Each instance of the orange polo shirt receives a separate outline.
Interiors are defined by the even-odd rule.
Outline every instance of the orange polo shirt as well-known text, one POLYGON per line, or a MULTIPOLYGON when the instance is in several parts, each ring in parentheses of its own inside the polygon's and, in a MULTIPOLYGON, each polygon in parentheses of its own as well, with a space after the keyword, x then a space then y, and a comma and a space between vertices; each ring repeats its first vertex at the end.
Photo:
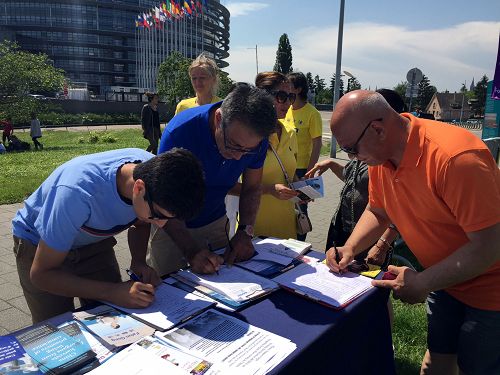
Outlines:
MULTIPOLYGON (((481 230, 500 222, 500 171, 486 145, 478 138, 465 129, 439 122, 417 118, 407 113, 402 115, 410 120, 410 130, 407 145, 400 164, 396 170, 390 163, 369 168, 369 202, 371 206, 384 209, 391 220, 397 227, 405 241, 420 263, 425 267, 429 267, 439 262, 469 241, 465 233, 481 230)), ((451 287, 445 290, 459 300, 466 304, 480 309, 500 311, 500 262, 496 262, 483 274, 465 282, 451 287)))

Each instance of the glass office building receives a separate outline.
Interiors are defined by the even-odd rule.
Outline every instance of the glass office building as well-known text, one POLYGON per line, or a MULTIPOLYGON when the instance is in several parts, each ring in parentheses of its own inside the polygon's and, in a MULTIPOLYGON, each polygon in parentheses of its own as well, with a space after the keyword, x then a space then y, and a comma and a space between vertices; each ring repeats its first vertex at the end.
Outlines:
MULTIPOLYGON (((90 90, 96 94, 103 94, 113 86, 137 86, 136 67, 137 62, 136 49, 137 34, 136 25, 137 15, 161 4, 161 0, 1 0, 0 5, 0 38, 15 40, 24 50, 46 53, 58 68, 64 69, 69 79, 74 82, 85 82, 90 90)), ((229 44, 229 11, 216 0, 208 0, 205 11, 201 17, 204 26, 202 34, 194 35, 191 31, 185 38, 196 38, 195 44, 207 47, 207 52, 216 59, 221 68, 228 65, 222 60, 228 56, 229 44)), ((183 30, 172 29, 172 32, 183 32, 183 30)))

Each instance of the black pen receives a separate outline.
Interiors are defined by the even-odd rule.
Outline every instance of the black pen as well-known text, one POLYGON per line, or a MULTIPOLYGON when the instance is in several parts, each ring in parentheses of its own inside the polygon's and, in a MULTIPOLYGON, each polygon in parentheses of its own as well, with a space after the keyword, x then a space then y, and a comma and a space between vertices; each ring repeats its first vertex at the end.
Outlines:
MULTIPOLYGON (((142 279, 131 270, 130 269, 126 269, 126 272, 130 278, 132 280, 136 282, 142 282, 142 279)), ((142 290, 146 293, 152 295, 152 293, 148 291, 144 290, 142 290)))
MULTIPOLYGON (((206 243, 208 248, 210 252, 213 252, 213 249, 210 242, 209 243, 208 239, 206 239, 206 243)), ((215 271, 217 275, 219 275, 219 271, 216 269, 215 271)))
MULTIPOLYGON (((333 242, 333 246, 335 253, 335 261, 336 261, 338 265, 340 261, 340 256, 337 248, 335 242, 333 242)), ((340 270, 340 266, 339 269, 339 273, 338 271, 339 276, 341 274, 340 270)))

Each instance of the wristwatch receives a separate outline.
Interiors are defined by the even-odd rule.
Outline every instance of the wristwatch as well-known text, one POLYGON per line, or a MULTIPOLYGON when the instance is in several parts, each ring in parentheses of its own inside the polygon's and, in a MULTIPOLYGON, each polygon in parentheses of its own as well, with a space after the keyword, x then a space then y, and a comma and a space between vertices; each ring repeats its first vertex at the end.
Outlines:
POLYGON ((245 225, 239 224, 241 225, 238 225, 237 231, 242 231, 246 233, 249 237, 253 237, 254 235, 254 229, 253 225, 245 225))

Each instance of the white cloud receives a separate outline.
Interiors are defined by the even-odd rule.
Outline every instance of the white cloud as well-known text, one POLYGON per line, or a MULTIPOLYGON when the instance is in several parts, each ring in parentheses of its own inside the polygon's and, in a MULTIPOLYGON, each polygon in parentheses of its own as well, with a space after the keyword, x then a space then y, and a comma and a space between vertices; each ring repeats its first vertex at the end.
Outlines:
POLYGON ((224 6, 228 9, 230 13, 232 18, 245 15, 252 12, 267 8, 270 4, 255 2, 239 2, 235 3, 229 3, 224 6))
MULTIPOLYGON (((447 89, 451 91, 459 90, 462 82, 467 81, 467 87, 474 76, 476 82, 485 74, 492 80, 496 61, 500 22, 468 22, 445 28, 414 31, 401 26, 387 25, 371 23, 352 23, 344 25, 342 69, 350 72, 358 78, 364 88, 386 87, 390 88, 405 80, 407 71, 417 66, 441 92, 447 89)), ((336 60, 337 26, 320 28, 309 27, 288 34, 293 50, 293 69, 318 74, 328 82, 335 69, 336 60)), ((255 52, 242 46, 231 46, 228 71, 234 80, 254 81, 255 73, 255 52)), ((274 64, 277 45, 258 45, 259 71, 271 70, 274 64)))

